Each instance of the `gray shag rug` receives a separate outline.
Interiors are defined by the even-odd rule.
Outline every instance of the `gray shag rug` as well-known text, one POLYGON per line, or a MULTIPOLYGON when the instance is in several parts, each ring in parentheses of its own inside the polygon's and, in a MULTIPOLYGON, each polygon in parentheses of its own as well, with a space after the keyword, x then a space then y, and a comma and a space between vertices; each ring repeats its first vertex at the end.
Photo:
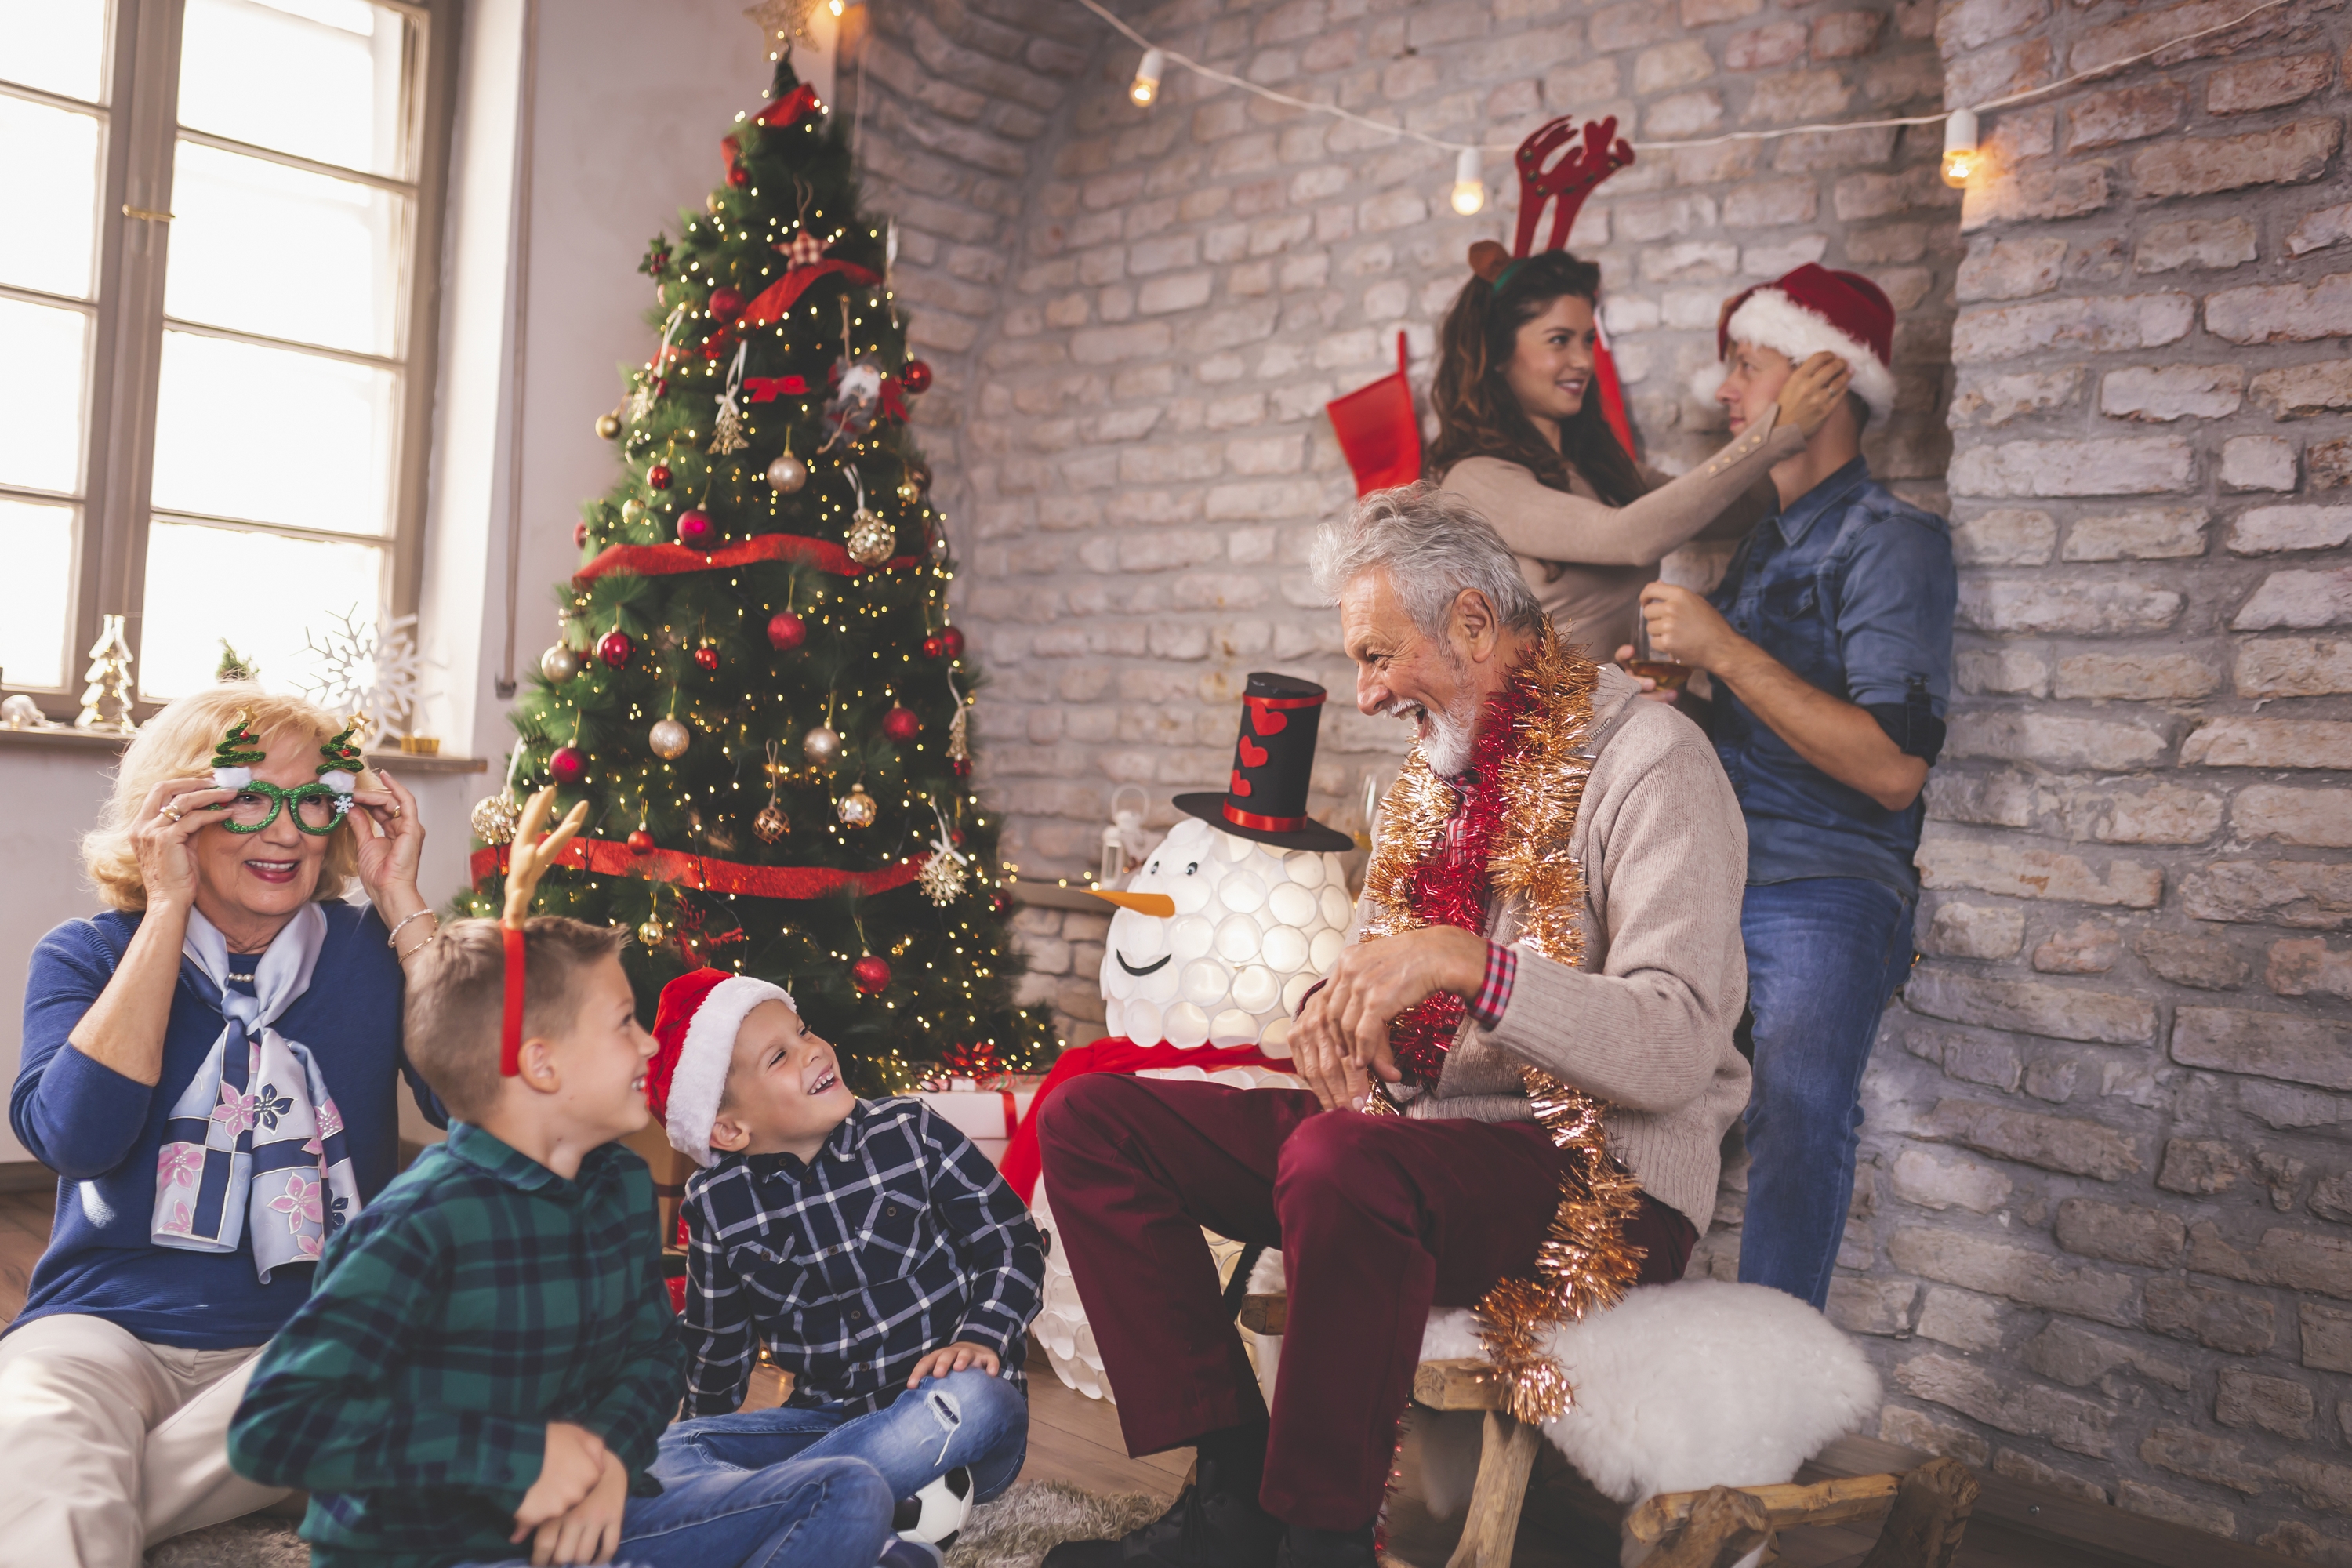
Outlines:
MULTIPOLYGON (((947 1557, 948 1568, 1034 1568, 1050 1548, 1065 1541, 1118 1536, 1160 1516, 1167 1502, 1143 1493, 1105 1497, 1057 1481, 1021 1482, 997 1500, 974 1510, 947 1557)), ((309 1568, 310 1552, 290 1521, 264 1515, 213 1526, 163 1542, 145 1554, 145 1568, 309 1568)))

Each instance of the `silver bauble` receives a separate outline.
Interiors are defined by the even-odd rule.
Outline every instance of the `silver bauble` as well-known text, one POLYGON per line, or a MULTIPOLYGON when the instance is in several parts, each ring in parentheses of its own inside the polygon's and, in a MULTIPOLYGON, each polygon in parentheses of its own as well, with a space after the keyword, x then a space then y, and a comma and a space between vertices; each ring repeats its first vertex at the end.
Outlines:
POLYGON ((567 645, 560 643, 550 647, 542 654, 539 666, 541 675, 551 683, 562 684, 570 680, 579 672, 581 666, 580 657, 567 645))
POLYGON ((766 472, 767 482, 777 491, 788 494, 799 491, 808 479, 808 468, 802 459, 788 451, 772 460, 766 472))
POLYGON ((829 725, 820 725, 808 731, 803 740, 803 754, 809 764, 823 769, 829 769, 836 763, 842 754, 843 742, 839 733, 829 725))
POLYGON ((656 754, 666 760, 674 760, 687 752, 692 736, 687 726, 671 718, 666 718, 654 723, 648 732, 648 744, 656 754))
POLYGON ((862 783, 853 786, 852 790, 837 803, 837 815, 843 825, 855 828, 862 828, 872 824, 877 813, 877 802, 865 791, 862 783))
POLYGON ((851 526, 846 533, 846 551, 851 559, 860 566, 870 567, 888 559, 895 545, 895 531, 878 516, 861 508, 854 513, 851 526))
POLYGON ((474 835, 486 845, 498 846, 510 843, 516 835, 520 815, 509 792, 501 791, 477 803, 471 813, 470 825, 474 835))

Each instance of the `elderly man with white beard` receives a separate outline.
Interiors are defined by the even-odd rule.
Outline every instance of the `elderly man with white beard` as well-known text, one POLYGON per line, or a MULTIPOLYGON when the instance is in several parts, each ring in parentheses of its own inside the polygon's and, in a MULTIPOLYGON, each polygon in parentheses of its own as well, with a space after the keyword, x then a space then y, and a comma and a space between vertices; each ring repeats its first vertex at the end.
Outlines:
POLYGON ((1747 858, 1740 810, 1706 740, 1685 717, 1638 697, 1633 679, 1561 645, 1496 531, 1461 500, 1419 484, 1369 495, 1317 540, 1315 580, 1338 606, 1362 712, 1410 720, 1416 744, 1389 797, 1348 950, 1302 1010, 1291 1037, 1305 1090, 1281 1091, 1104 1076, 1075 1079, 1040 1115, 1044 1161, 1075 1279, 1113 1383, 1130 1453, 1195 1446, 1199 1475, 1164 1518, 1119 1540, 1065 1543, 1047 1568, 1372 1568, 1372 1531, 1430 1309, 1475 1305, 1515 1414, 1538 1420, 1565 1405, 1561 1370, 1542 1351, 1552 1324, 1640 1284, 1677 1279, 1713 1210, 1722 1135, 1747 1100, 1750 1074, 1732 1041, 1746 991, 1738 915, 1747 858), (1269 1415, 1223 1306, 1201 1226, 1284 1250, 1289 1293, 1287 1337, 1269 1415))

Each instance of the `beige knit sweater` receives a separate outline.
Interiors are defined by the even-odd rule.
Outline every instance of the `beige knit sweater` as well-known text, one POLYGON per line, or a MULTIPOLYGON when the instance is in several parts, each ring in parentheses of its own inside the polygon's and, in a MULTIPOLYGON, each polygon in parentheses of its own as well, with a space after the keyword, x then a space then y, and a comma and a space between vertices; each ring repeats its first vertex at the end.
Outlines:
MULTIPOLYGON (((1407 1115, 1497 1121, 1529 1119, 1520 1075, 1530 1063, 1609 1103, 1608 1146, 1650 1194, 1686 1215, 1703 1235, 1714 1209, 1723 1136, 1748 1100, 1751 1071, 1732 1041, 1746 1000, 1747 974, 1739 917, 1747 868, 1745 822, 1712 747, 1692 721, 1667 706, 1638 700, 1634 682, 1613 666, 1601 667, 1594 698, 1595 757, 1574 822, 1538 826, 1581 868, 1586 888, 1583 964, 1570 968, 1520 947, 1515 984, 1503 1018, 1491 1033, 1466 1020, 1434 1089, 1407 1102, 1407 1115)), ((1510 944, 1520 930, 1522 909, 1509 901, 1495 912, 1490 938, 1510 944)))
POLYGON ((1518 560, 1524 578, 1568 643, 1582 646, 1593 659, 1611 659, 1619 647, 1633 643, 1640 591, 1656 577, 1661 558, 1696 538, 1737 539, 1779 505, 1768 474, 1772 466, 1803 449, 1805 438, 1795 426, 1779 426, 1777 407, 1704 464, 1675 479, 1644 468, 1649 492, 1622 508, 1606 504, 1580 473, 1570 468, 1569 492, 1549 488, 1522 465, 1492 457, 1466 458, 1451 468, 1440 488, 1470 502, 1496 529, 1518 560))

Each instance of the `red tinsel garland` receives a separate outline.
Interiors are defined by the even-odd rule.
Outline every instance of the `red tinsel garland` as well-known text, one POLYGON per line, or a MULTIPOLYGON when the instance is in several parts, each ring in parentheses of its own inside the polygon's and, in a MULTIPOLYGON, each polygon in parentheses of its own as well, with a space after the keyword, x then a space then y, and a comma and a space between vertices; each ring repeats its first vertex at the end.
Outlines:
MULTIPOLYGON (((1468 771, 1468 799, 1438 847, 1408 875, 1403 887, 1404 905, 1421 925, 1444 924, 1484 934, 1492 894, 1490 859, 1507 802, 1496 784, 1504 758, 1518 743, 1518 722, 1529 710, 1533 697, 1525 683, 1515 681, 1488 701, 1479 721, 1468 771)), ((1390 1049, 1409 1081, 1435 1085, 1467 1008, 1464 998, 1443 990, 1401 1014, 1391 1023, 1390 1049)))
MULTIPOLYGON (((649 576, 730 568, 765 561, 797 560, 829 573, 854 577, 868 570, 851 560, 842 544, 796 534, 761 534, 713 551, 700 551, 682 544, 611 545, 578 570, 571 580, 575 590, 603 576, 623 573, 649 576)), ((891 558, 879 570, 902 570, 920 564, 919 556, 904 555, 891 558)))
MULTIPOLYGON (((860 872, 834 868, 756 866, 660 848, 638 852, 624 843, 583 837, 574 838, 549 863, 610 876, 626 876, 673 883, 690 889, 776 899, 807 900, 847 888, 871 895, 915 882, 929 857, 926 855, 875 870, 860 872)), ((507 870, 509 846, 494 846, 475 849, 468 864, 476 886, 507 870)))

